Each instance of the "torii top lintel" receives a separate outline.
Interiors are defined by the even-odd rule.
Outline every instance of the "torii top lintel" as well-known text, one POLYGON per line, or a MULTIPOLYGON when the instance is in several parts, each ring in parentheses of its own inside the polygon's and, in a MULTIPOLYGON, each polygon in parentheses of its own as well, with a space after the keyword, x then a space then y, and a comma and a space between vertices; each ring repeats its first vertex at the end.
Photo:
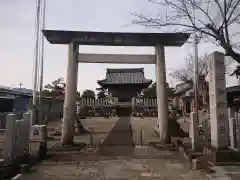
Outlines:
POLYGON ((170 46, 182 46, 186 41, 190 35, 189 33, 137 33, 115 32, 102 32, 80 31, 74 31, 54 30, 42 30, 43 33, 47 40, 52 44, 68 44, 71 42, 75 42, 80 45, 93 45, 116 46, 153 46, 157 45, 170 46))

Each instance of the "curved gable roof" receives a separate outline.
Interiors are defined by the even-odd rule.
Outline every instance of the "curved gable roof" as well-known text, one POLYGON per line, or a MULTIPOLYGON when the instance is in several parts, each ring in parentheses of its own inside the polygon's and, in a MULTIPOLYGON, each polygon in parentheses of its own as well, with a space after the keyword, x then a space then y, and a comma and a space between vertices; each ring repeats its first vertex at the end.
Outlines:
POLYGON ((107 69, 106 76, 106 78, 102 80, 98 81, 98 84, 102 86, 112 84, 110 85, 117 84, 149 84, 149 86, 152 82, 152 80, 148 79, 145 78, 144 73, 144 69, 142 68, 132 68, 128 69, 107 69))

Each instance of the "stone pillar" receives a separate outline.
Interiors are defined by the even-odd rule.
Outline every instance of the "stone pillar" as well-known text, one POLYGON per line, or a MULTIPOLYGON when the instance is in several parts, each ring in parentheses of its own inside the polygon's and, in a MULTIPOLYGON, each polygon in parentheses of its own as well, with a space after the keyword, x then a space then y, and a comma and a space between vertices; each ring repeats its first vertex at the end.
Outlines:
POLYGON ((29 144, 30 130, 31 126, 30 125, 31 117, 31 113, 29 112, 27 112, 23 114, 24 124, 24 128, 22 136, 26 138, 25 139, 23 143, 24 149, 25 154, 29 154, 29 144))
POLYGON ((156 62, 155 66, 156 72, 156 87, 157 101, 158 121, 159 129, 160 141, 163 143, 169 143, 170 139, 170 138, 168 130, 168 109, 167 92, 166 85, 167 87, 166 78, 165 58, 164 46, 158 45, 155 48, 156 62))
POLYGON ((62 145, 68 145, 73 143, 74 131, 74 124, 76 117, 76 107, 77 87, 78 66, 77 57, 79 48, 77 43, 72 42, 69 44, 68 59, 67 73, 66 84, 65 96, 64 105, 62 127, 62 137, 61 141, 62 145))
POLYGON ((6 130, 5 135, 4 152, 4 163, 8 164, 12 162, 12 161, 16 156, 16 127, 16 122, 17 118, 15 114, 14 114, 11 113, 6 116, 6 130))
POLYGON ((22 119, 20 120, 16 120, 16 157, 17 159, 21 157, 23 154, 25 149, 24 144, 25 146, 25 142, 23 141, 28 140, 26 139, 28 138, 23 136, 24 132, 24 120, 22 119))
POLYGON ((228 148, 229 142, 229 127, 228 114, 227 107, 226 92, 225 71, 224 54, 223 54, 219 52, 215 52, 209 55, 209 71, 210 75, 209 90, 210 109, 211 141, 211 146, 215 148, 220 149, 228 148))
POLYGON ((228 116, 229 122, 229 131, 230 143, 230 147, 234 149, 235 148, 236 148, 237 141, 236 134, 236 119, 234 110, 232 108, 228 108, 228 112, 229 118, 228 116))
POLYGON ((210 134, 210 130, 209 121, 210 119, 208 118, 210 117, 205 115, 203 123, 203 127, 204 135, 205 144, 208 145, 209 144, 210 134))

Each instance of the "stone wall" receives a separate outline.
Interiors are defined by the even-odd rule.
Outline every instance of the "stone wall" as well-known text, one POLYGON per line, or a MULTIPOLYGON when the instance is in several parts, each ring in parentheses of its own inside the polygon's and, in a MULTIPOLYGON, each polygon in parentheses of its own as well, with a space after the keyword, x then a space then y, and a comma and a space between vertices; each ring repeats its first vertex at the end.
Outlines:
POLYGON ((15 163, 15 161, 21 161, 22 157, 23 159, 25 155, 28 155, 29 148, 29 144, 30 124, 31 115, 30 113, 26 113, 24 114, 22 119, 18 119, 16 114, 11 113, 6 115, 6 124, 5 139, 3 151, 4 163, 6 165, 10 165, 15 163))

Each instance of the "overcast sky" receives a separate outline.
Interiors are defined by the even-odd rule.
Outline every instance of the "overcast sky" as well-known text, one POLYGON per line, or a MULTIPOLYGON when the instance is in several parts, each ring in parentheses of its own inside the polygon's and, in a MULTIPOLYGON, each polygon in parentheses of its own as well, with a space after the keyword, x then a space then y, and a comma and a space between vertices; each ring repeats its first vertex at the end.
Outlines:
MULTIPOLYGON (((128 12, 148 12, 156 10, 156 5, 149 4, 147 0, 47 0, 46 21, 46 29, 70 30, 111 31, 140 32, 158 32, 154 29, 148 29, 141 26, 132 25, 124 26, 131 23, 133 18, 128 12)), ((21 81, 24 88, 32 88, 32 83, 34 48, 34 25, 36 10, 36 0, 0 0, 0 85, 14 87, 18 87, 21 81)), ((155 72, 154 65, 96 64, 79 64, 78 85, 78 90, 91 89, 95 90, 98 86, 96 81, 105 77, 106 68, 115 68, 144 67, 146 77, 155 80, 155 72)), ((44 80, 44 84, 51 82, 59 77, 66 78, 67 52, 67 45, 51 45, 47 41, 45 47, 44 80)), ((166 58, 167 74, 172 69, 183 67, 184 57, 192 52, 192 44, 185 44, 184 46, 176 48, 170 47, 166 49, 166 58)), ((137 53, 144 54, 148 53, 153 54, 154 49, 143 47, 139 48, 131 47, 88 47, 80 46, 80 52, 91 53, 137 53)), ((200 44, 199 49, 199 54, 203 55, 219 49, 211 44, 200 44)), ((226 83, 231 86, 236 82, 232 79, 226 83)), ((168 77, 168 82, 172 84, 175 82, 168 77)))

